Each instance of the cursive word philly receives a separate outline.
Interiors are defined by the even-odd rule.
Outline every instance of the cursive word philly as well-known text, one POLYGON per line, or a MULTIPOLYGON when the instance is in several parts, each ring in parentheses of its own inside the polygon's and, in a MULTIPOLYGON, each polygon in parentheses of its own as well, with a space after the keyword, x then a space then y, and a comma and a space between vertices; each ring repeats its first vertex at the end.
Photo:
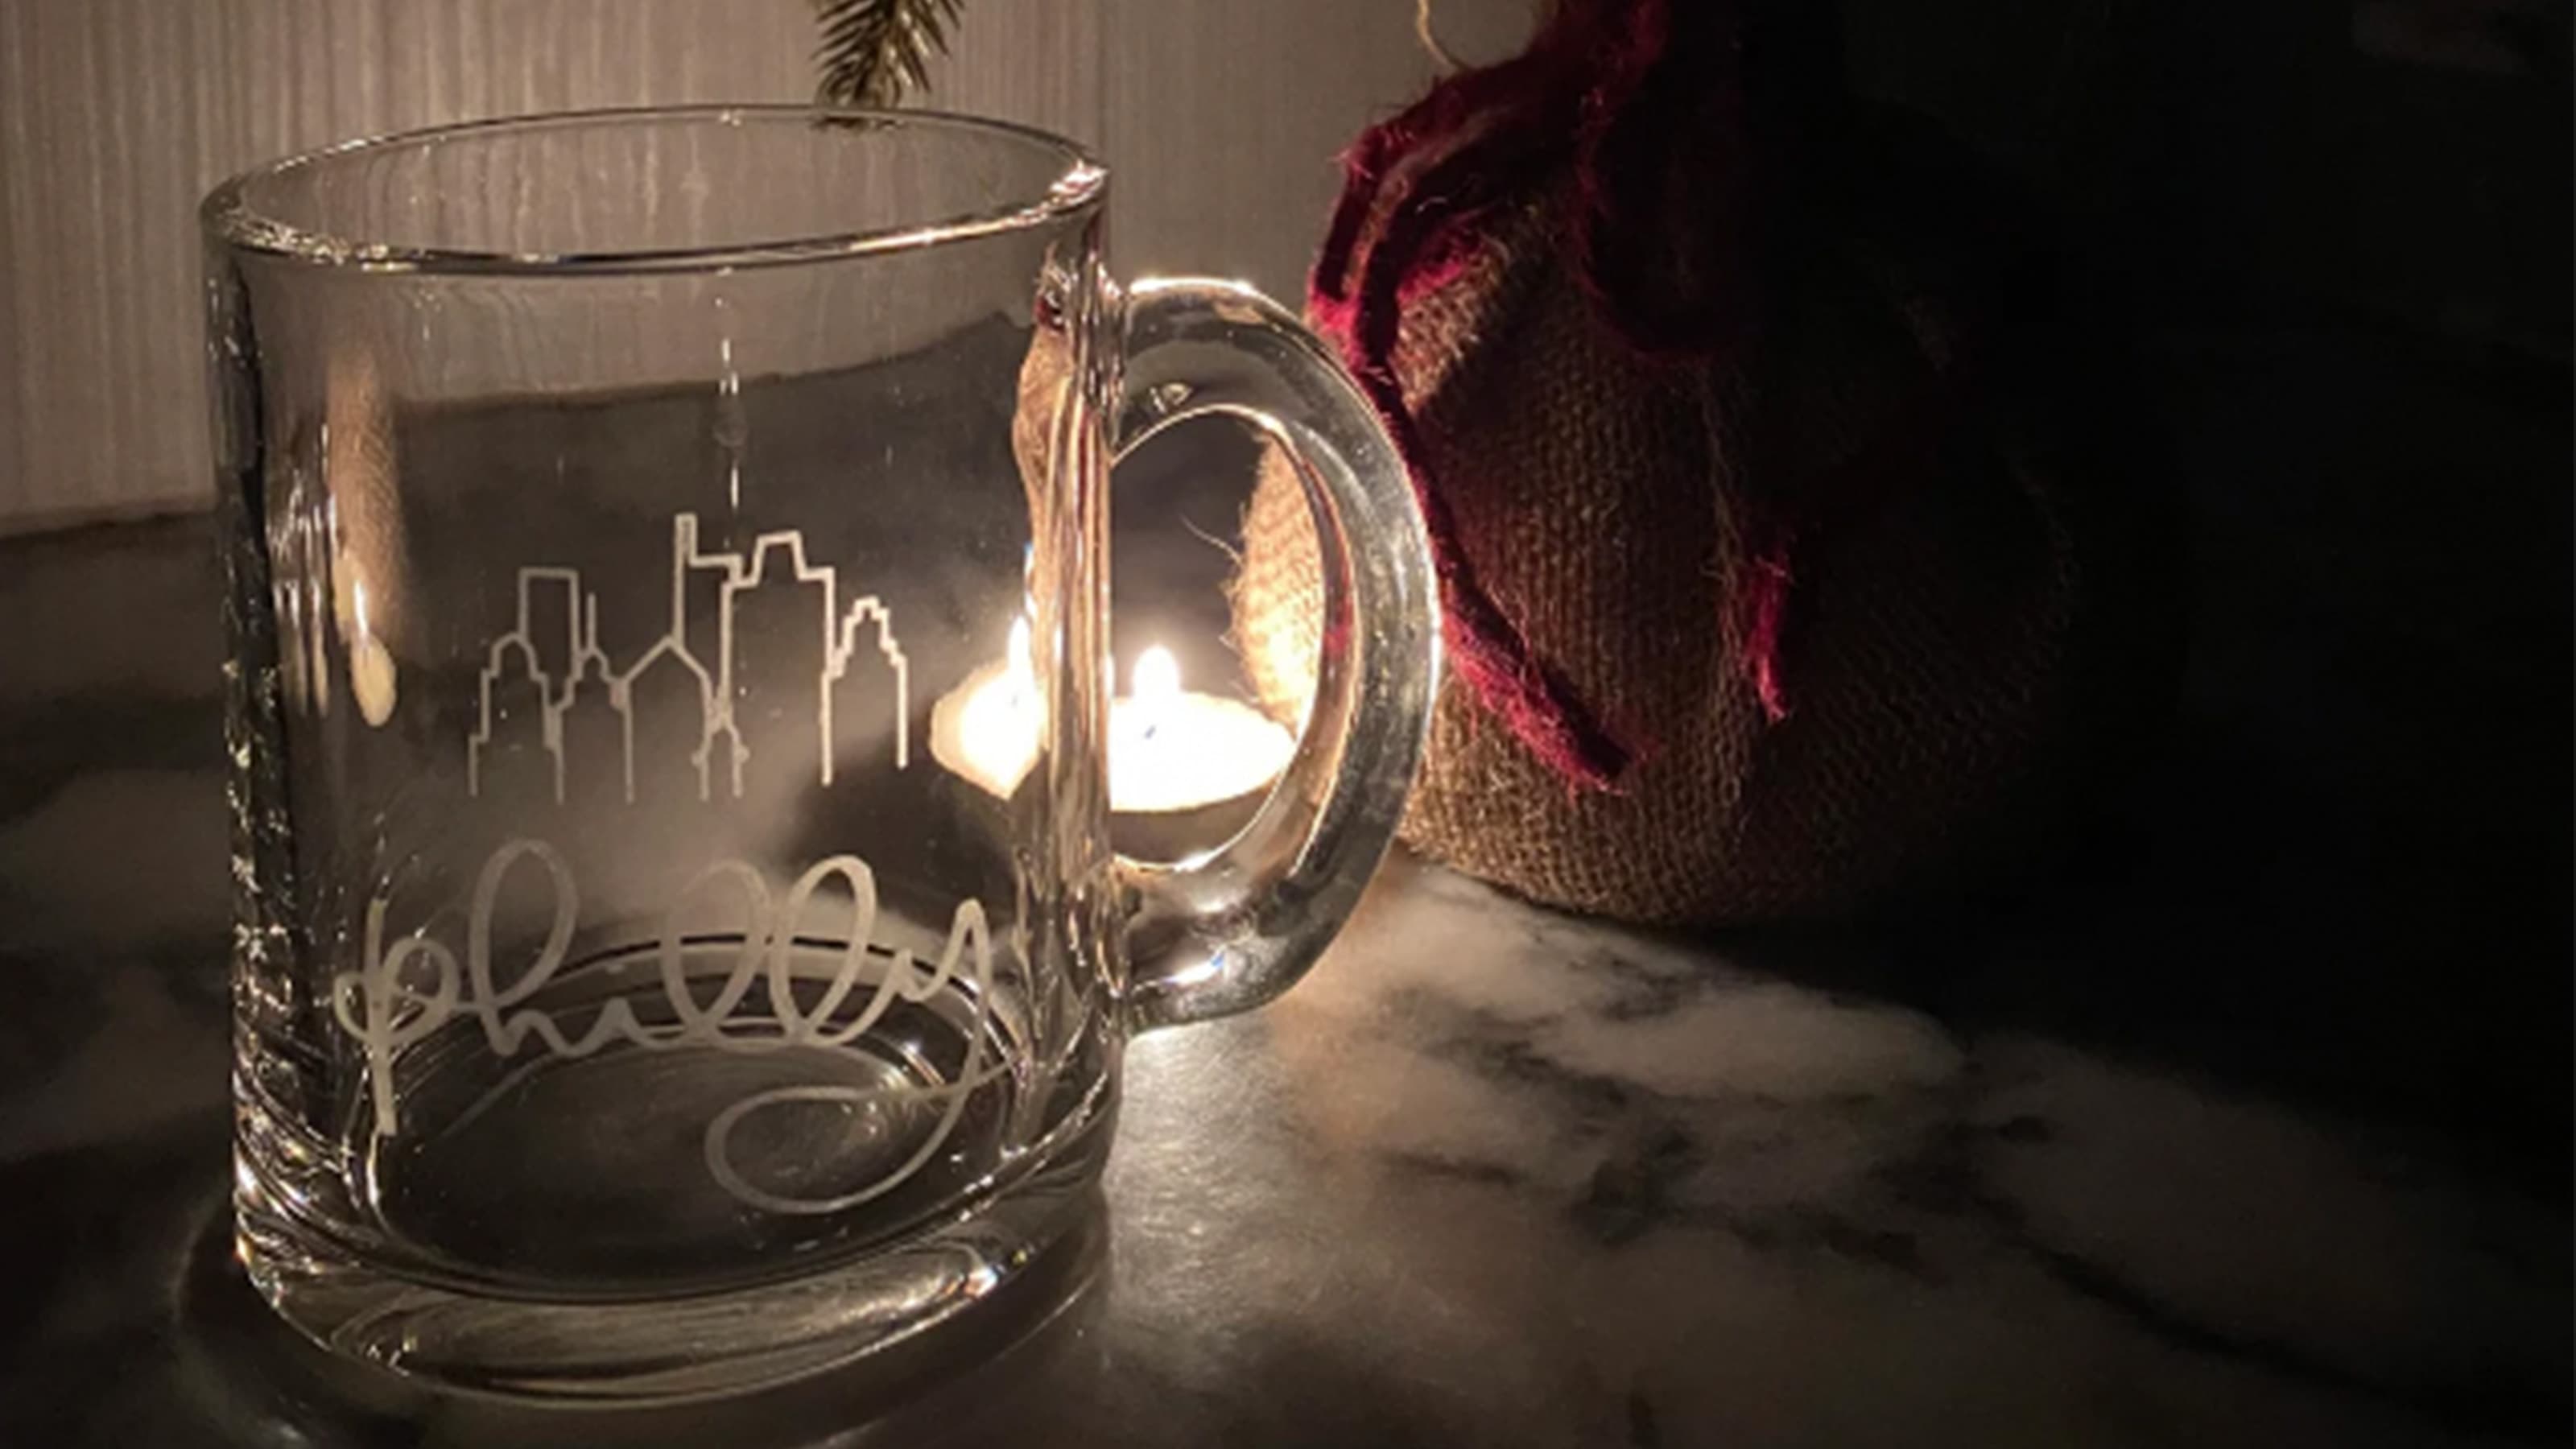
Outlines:
MULTIPOLYGON (((477 1022, 492 1051, 506 1059, 534 1041, 554 1057, 578 1060, 616 1041, 651 1051, 688 1047, 749 1055, 798 1047, 839 1048, 861 1040, 897 1001, 927 1002, 963 984, 979 1006, 990 999, 991 967, 989 924, 980 902, 970 898, 957 905, 940 959, 926 972, 910 951, 872 948, 879 911, 872 869, 856 855, 835 855, 815 863, 777 900, 760 872, 740 861, 717 861, 700 871, 676 894, 658 934, 659 985, 672 1019, 651 1026, 639 1020, 624 997, 610 997, 577 1034, 528 1001, 546 988, 564 965, 579 914, 575 883, 562 855, 545 841, 522 838, 503 844, 486 862, 473 888, 462 963, 448 945, 422 934, 385 942, 385 902, 380 896, 367 909, 361 969, 336 975, 330 1000, 335 1019, 363 1048, 376 1132, 393 1136, 401 1126, 395 1070, 400 1053, 463 1015, 477 1022), (496 986, 492 936, 496 901, 514 869, 537 869, 550 887, 553 916, 544 943, 510 986, 496 986), (712 891, 732 892, 744 906, 746 926, 734 959, 712 999, 702 1002, 692 987, 684 960, 683 912, 712 891), (795 959, 811 942, 799 929, 819 893, 836 880, 848 893, 851 916, 828 974, 795 959), (861 982, 871 954, 883 967, 857 1014, 835 1023, 861 982), (763 1010, 749 1022, 730 1019, 764 974, 769 986, 763 1010), (800 1007, 793 985, 821 974, 825 985, 810 1007, 800 1007)), ((922 1089, 922 1095, 961 1095, 984 1080, 980 1031, 972 1055, 953 1084, 922 1089)))

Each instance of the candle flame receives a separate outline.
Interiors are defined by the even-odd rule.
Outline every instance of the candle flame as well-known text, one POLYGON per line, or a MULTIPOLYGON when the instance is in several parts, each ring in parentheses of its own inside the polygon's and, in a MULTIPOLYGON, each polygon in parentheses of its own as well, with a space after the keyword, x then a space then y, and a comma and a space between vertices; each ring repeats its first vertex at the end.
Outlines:
POLYGON ((1148 647, 1139 654, 1134 664, 1131 677, 1133 697, 1141 703, 1159 705, 1178 698, 1182 692, 1179 666, 1176 656, 1166 647, 1157 644, 1148 647))

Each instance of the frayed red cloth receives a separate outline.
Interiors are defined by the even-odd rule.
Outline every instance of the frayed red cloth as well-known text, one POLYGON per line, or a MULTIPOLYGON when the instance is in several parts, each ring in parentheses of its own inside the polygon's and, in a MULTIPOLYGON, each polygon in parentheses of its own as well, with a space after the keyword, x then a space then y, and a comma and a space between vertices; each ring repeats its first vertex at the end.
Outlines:
MULTIPOLYGON (((2060 279, 2037 218, 2011 188, 1920 119, 1846 95, 1828 7, 1787 0, 1562 0, 1522 56, 1453 78, 1358 140, 1312 283, 1308 314, 1334 341, 1404 451, 1438 557, 1455 687, 1442 690, 1402 835, 1417 851, 1544 902, 1638 920, 1720 923, 1848 917, 2003 876, 2037 858, 2132 747, 2170 676, 2172 532, 2122 374, 2117 338, 2060 279)), ((1324 599, 1312 523, 1291 469, 1267 464, 1247 511, 1233 605, 1247 669, 1266 707, 1291 720, 1307 706, 1324 599)))
MULTIPOLYGON (((1346 184, 1311 279, 1309 309, 1383 415, 1415 478, 1445 596, 1451 664, 1480 700, 1560 776, 1587 788, 1614 788, 1635 748, 1578 696, 1485 590, 1460 544, 1447 491, 1464 483, 1431 475, 1392 364, 1406 300, 1444 284, 1473 256, 1491 219, 1552 185, 1572 185, 1574 221, 1566 234, 1564 263, 1607 322, 1642 354, 1701 362, 1742 344, 1753 324, 1748 204, 1753 188, 1740 67, 1743 30, 1733 6, 1701 0, 1562 0, 1526 51, 1510 61, 1448 77, 1407 110, 1363 133, 1345 155, 1346 184)), ((1779 528, 1738 604, 1751 643, 1743 666, 1775 719, 1787 710, 1777 659, 1791 574, 1786 526, 1779 528)))

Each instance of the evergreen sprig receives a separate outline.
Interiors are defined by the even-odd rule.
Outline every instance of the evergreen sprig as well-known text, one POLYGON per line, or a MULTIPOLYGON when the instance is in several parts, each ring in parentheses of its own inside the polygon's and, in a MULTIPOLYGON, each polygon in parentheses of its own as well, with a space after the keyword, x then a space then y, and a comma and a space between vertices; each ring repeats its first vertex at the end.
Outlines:
POLYGON ((949 36, 960 17, 964 0, 815 0, 820 31, 818 98, 828 104, 891 107, 927 85, 931 60, 947 51, 949 36))

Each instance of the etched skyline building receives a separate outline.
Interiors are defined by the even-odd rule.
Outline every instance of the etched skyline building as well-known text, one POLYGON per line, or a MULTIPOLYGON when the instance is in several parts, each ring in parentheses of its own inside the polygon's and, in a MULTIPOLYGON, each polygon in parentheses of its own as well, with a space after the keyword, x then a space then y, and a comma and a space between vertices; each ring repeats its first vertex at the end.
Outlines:
POLYGON ((885 606, 871 595, 841 606, 837 570, 808 560, 801 532, 761 533, 746 556, 701 549, 697 516, 683 513, 673 520, 669 617, 663 634, 622 670, 599 647, 598 595, 584 591, 578 570, 528 566, 517 573, 514 626, 488 646, 475 721, 467 739, 468 794, 534 792, 563 803, 570 794, 632 802, 650 793, 679 788, 700 801, 741 796, 746 769, 756 761, 789 769, 810 757, 819 785, 833 783, 837 717, 891 698, 895 766, 909 765, 909 668, 885 606))

